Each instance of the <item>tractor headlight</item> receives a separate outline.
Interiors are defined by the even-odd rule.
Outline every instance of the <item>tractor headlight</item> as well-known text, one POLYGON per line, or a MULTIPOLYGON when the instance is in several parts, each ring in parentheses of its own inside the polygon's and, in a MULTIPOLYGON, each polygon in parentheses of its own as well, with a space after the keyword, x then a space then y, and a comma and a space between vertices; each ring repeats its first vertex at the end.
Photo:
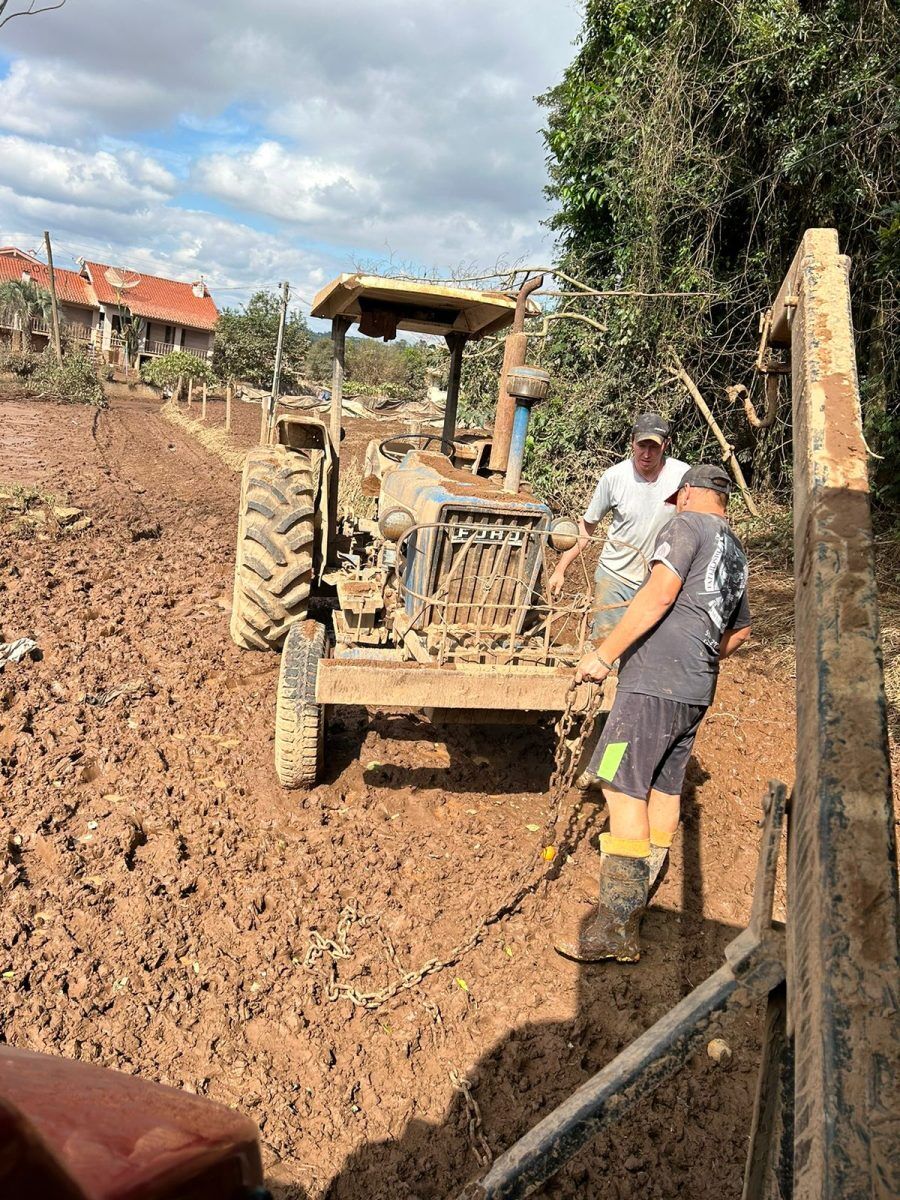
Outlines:
POLYGON ((575 522, 567 518, 557 518, 550 526, 550 542, 553 548, 558 551, 565 551, 570 549, 577 543, 579 536, 579 529, 575 522))
POLYGON ((413 514, 403 507, 396 507, 383 512, 378 519, 378 527, 381 534, 387 541, 398 542, 416 522, 413 514))

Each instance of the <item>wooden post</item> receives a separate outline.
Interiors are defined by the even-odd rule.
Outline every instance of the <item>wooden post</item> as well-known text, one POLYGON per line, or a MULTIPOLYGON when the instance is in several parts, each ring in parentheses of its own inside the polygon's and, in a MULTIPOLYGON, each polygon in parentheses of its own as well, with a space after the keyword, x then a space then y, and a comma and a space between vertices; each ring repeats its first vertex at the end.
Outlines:
POLYGON ((674 358, 677 369, 670 368, 670 374, 684 384, 699 410, 707 422, 711 431, 721 447, 723 460, 730 468, 749 512, 755 517, 759 517, 759 511, 750 492, 741 468, 732 446, 728 442, 693 380, 684 368, 677 354, 674 358))
POLYGON ((193 376, 191 376, 188 381, 188 388, 187 407, 190 412, 192 405, 193 381, 193 376))
POLYGON ((51 300, 52 333, 54 348, 58 364, 62 367, 62 353, 59 320, 58 304, 52 255, 52 251, 49 231, 44 231, 45 250, 47 255, 51 300))
POLYGON ((446 406, 442 433, 444 440, 452 442, 455 437, 463 352, 466 339, 464 334, 457 332, 453 332, 444 336, 450 351, 450 362, 446 406))
POLYGON ((229 380, 226 386, 225 401, 225 428, 226 432, 230 432, 231 428, 231 409, 233 393, 233 383, 229 380))
POLYGON ((183 375, 179 375, 178 378, 176 388, 174 394, 173 399, 176 404, 180 402, 183 389, 183 375))
POLYGON ((207 397, 208 385, 206 381, 204 381, 202 387, 201 414, 201 420, 206 421, 207 397))
POLYGON ((264 397, 260 397, 260 423, 259 444, 262 446, 268 444, 268 432, 269 428, 268 411, 268 402, 264 397))

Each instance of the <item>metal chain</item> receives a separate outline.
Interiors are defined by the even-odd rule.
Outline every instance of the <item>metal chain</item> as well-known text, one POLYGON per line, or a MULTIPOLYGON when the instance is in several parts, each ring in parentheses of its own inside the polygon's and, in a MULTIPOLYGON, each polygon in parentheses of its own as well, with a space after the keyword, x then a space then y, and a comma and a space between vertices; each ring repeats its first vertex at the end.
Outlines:
POLYGON ((449 1077, 454 1086, 463 1094, 467 1110, 467 1130, 474 1154, 482 1169, 490 1166, 495 1156, 484 1133, 482 1113, 473 1093, 471 1082, 453 1068, 449 1072, 449 1077))
POLYGON ((318 960, 327 954, 332 959, 325 990, 329 1000, 345 999, 372 1012, 400 993, 418 985, 428 976, 456 964, 481 942, 489 928, 516 910, 525 898, 534 892, 541 882, 555 877, 562 864, 544 858, 544 848, 553 847, 563 799, 571 787, 584 746, 591 734, 601 709, 604 687, 589 683, 587 703, 579 706, 580 691, 574 680, 567 692, 566 705, 555 726, 557 741, 549 789, 550 809, 537 853, 513 878, 510 887, 498 906, 478 922, 466 939, 457 945, 442 959, 430 959, 413 971, 406 971, 398 961, 396 950, 389 936, 381 927, 379 917, 370 914, 361 916, 355 903, 342 909, 335 938, 331 941, 314 930, 303 962, 304 968, 313 969, 318 960), (375 924, 383 941, 387 958, 398 971, 398 978, 378 991, 362 992, 338 980, 337 961, 353 956, 346 939, 354 922, 360 925, 375 924), (584 715, 578 733, 573 733, 581 711, 584 715), (542 867, 540 873, 532 878, 536 864, 542 867))

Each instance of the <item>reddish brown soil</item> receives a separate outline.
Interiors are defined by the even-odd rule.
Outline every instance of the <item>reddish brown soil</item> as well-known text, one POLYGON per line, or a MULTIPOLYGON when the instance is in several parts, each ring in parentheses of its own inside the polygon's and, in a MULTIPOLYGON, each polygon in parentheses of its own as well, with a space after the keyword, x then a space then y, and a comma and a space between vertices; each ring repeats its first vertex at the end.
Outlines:
MULTIPOLYGON (((271 765, 276 657, 238 651, 227 636, 238 477, 160 416, 155 402, 118 398, 107 413, 19 402, 0 404, 5 440, 0 481, 40 485, 88 511, 94 524, 80 535, 47 528, 31 539, 5 537, 0 548, 0 634, 36 637, 44 659, 8 666, 0 678, 0 807, 9 849, 0 876, 0 1036, 14 1044, 81 1058, 205 1094, 247 1111, 260 1125, 269 1183, 278 1197, 447 1198, 479 1170, 464 1099, 450 1072, 468 1078, 492 1152, 500 1152, 720 964, 724 947, 748 917, 757 854, 759 802, 768 777, 792 778, 793 699, 790 672, 759 642, 724 670, 718 701, 697 742, 684 821, 669 873, 645 922, 646 953, 639 965, 580 968, 555 956, 548 941, 557 912, 594 885, 601 814, 588 804, 577 850, 558 880, 493 929, 468 957, 372 1013, 327 996, 325 961, 304 967, 313 929, 332 939, 345 910, 379 919, 405 969, 442 955, 495 903, 533 852, 545 814, 553 741, 547 729, 435 729, 419 718, 341 710, 330 722, 326 781, 307 796, 280 790, 271 765), (126 682, 131 692, 100 705, 99 694, 126 682)), ((730 1070, 698 1053, 679 1076, 588 1149, 544 1191, 551 1196, 715 1198, 739 1195, 758 1056, 758 1012, 724 1018, 719 1030, 735 1050, 730 1070)), ((350 956, 337 961, 338 978, 369 992, 397 977, 375 922, 349 926, 350 956)), ((257 413, 238 406, 237 427, 252 441, 257 413)))

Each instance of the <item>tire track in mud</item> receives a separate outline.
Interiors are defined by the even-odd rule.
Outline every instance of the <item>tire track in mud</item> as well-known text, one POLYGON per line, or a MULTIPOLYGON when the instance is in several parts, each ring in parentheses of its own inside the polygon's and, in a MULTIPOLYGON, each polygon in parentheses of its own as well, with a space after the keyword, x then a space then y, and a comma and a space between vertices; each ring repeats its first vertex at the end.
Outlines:
MULTIPOLYGON (((405 970, 442 954, 502 895, 543 825, 550 742, 539 729, 435 729, 416 717, 340 710, 330 722, 327 779, 309 794, 281 792, 270 766, 276 656, 237 651, 227 636, 238 478, 159 415, 154 403, 128 400, 97 417, 68 413, 65 440, 52 406, 32 406, 37 451, 97 520, 78 538, 17 543, 0 601, 38 633, 45 659, 9 667, 0 680, 0 809, 8 836, 21 838, 15 859, 0 869, 0 951, 6 978, 0 1033, 11 1042, 98 1062, 216 1097, 249 1113, 261 1127, 270 1182, 279 1198, 447 1197, 477 1169, 464 1091, 448 1072, 468 1081, 494 1152, 506 1146, 721 962, 722 947, 746 913, 755 863, 760 769, 731 723, 710 724, 693 769, 688 817, 657 905, 647 918, 647 958, 636 966, 581 970, 548 952, 548 929, 555 911, 592 892, 597 860, 587 839, 555 885, 496 928, 463 963, 373 1014, 327 1000, 323 973, 302 966, 313 928, 331 938, 347 905, 377 916, 405 970), (150 679, 147 693, 98 706, 84 700, 138 675, 150 679), (157 538, 131 538, 148 518, 161 526, 157 538)), ((738 1191, 756 1066, 753 1014, 726 1024, 735 1059, 727 1075, 699 1060, 581 1158, 550 1189, 554 1196, 640 1197, 681 1193, 705 1200, 738 1191)), ((723 679, 721 707, 735 713, 751 705, 788 728, 791 699, 756 659, 723 679)), ((356 923, 348 931, 350 957, 338 963, 341 980, 374 991, 395 976, 376 928, 356 923)), ((791 750, 772 741, 765 771, 783 771, 791 750)))

